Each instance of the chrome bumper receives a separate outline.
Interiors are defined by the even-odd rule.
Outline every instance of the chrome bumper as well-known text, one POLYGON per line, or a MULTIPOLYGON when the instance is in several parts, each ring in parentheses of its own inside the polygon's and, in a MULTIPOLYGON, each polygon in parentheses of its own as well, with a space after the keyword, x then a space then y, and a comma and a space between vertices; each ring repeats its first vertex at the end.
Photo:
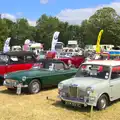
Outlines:
MULTIPOLYGON (((7 87, 8 88, 17 88, 17 86, 19 83, 17 85, 17 82, 9 82, 9 83, 5 81, 4 81, 3 85, 7 87)), ((28 87, 28 85, 25 85, 21 84, 21 87, 24 88, 28 87)))
POLYGON ((74 103, 77 104, 81 104, 85 106, 92 106, 90 105, 95 106, 96 106, 96 103, 94 102, 90 103, 89 101, 88 103, 89 97, 84 97, 84 100, 77 99, 75 98, 71 98, 63 97, 59 95, 58 97, 62 100, 66 102, 74 103))

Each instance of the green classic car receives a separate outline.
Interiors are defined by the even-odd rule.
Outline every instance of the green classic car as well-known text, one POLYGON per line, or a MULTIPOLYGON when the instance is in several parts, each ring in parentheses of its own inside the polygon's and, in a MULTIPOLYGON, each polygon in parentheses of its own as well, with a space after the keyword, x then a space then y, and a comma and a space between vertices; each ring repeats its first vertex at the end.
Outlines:
POLYGON ((5 85, 9 90, 13 89, 17 89, 28 88, 29 93, 34 94, 39 92, 42 88, 52 86, 57 86, 59 82, 72 77, 73 76, 74 76, 77 71, 77 69, 75 68, 70 68, 63 62, 58 60, 52 59, 42 59, 30 70, 20 71, 11 73, 6 75, 4 83, 4 87, 5 85))

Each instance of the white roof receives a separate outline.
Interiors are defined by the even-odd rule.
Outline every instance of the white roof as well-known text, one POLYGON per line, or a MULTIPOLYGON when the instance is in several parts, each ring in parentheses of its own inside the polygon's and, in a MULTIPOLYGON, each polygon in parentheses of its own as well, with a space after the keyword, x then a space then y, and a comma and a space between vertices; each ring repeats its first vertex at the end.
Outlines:
POLYGON ((73 40, 69 40, 68 43, 69 44, 77 44, 77 41, 73 40))
POLYGON ((116 66, 120 65, 120 61, 110 60, 90 60, 83 63, 85 64, 89 64, 102 65, 112 66, 116 66))
POLYGON ((33 43, 33 45, 32 43, 30 47, 39 47, 43 44, 39 43, 33 43))
POLYGON ((21 48, 21 46, 12 46, 12 48, 21 48))

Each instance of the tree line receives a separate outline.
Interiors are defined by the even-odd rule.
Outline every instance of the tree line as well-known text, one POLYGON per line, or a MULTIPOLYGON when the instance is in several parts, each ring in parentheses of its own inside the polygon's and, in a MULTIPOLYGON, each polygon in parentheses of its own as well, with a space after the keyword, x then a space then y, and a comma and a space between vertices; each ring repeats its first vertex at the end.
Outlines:
POLYGON ((0 19, 0 49, 2 50, 6 38, 11 37, 11 42, 10 44, 11 46, 16 45, 23 45, 25 40, 28 39, 33 40, 31 41, 39 42, 44 44, 45 49, 49 49, 51 45, 52 38, 55 31, 59 31, 60 33, 59 37, 59 41, 63 42, 66 45, 68 42, 68 40, 78 40, 78 41, 82 48, 83 47, 88 44, 96 44, 97 40, 97 37, 100 30, 103 29, 104 31, 101 42, 101 44, 111 44, 116 45, 120 44, 120 17, 114 9, 109 7, 104 7, 104 8, 97 10, 89 19, 82 21, 81 25, 71 25, 67 22, 63 22, 58 19, 58 18, 50 16, 48 16, 45 14, 43 14, 38 20, 37 19, 36 26, 30 26, 27 20, 28 19, 22 18, 16 20, 18 21, 14 22, 5 18, 4 19, 0 19))

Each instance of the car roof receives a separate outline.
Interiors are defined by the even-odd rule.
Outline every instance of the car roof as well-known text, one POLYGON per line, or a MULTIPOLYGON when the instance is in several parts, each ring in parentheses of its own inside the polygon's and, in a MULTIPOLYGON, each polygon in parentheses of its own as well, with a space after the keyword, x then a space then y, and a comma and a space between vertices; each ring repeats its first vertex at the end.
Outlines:
POLYGON ((90 64, 97 65, 110 66, 119 66, 120 65, 120 61, 110 60, 89 60, 91 61, 87 61, 82 64, 90 64))
POLYGON ((31 55, 35 55, 33 52, 29 51, 12 51, 13 52, 0 53, 2 54, 10 56, 20 56, 31 55))

